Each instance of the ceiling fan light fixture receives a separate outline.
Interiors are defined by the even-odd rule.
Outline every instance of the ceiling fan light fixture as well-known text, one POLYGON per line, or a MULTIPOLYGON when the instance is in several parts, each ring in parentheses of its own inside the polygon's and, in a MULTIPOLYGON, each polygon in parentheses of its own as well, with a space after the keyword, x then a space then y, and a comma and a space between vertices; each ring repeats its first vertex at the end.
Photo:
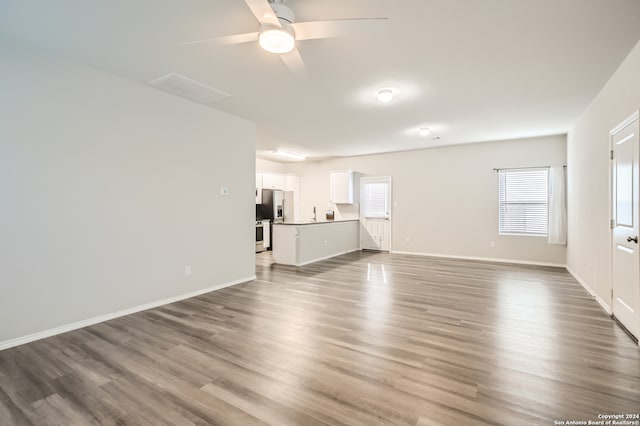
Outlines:
POLYGON ((259 38, 259 44, 264 50, 272 53, 281 54, 287 53, 293 50, 295 46, 295 38, 291 29, 286 27, 280 28, 273 26, 266 26, 260 31, 259 38))
POLYGON ((377 98, 380 102, 385 103, 386 103, 392 100, 394 94, 392 89, 379 89, 377 93, 377 98))

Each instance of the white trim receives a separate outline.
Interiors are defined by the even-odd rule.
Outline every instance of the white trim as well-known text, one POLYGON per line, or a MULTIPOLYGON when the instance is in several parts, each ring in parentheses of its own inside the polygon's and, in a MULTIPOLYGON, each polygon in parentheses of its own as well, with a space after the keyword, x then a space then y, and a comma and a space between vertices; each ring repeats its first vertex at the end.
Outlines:
POLYGON ((629 125, 640 118, 640 110, 637 110, 611 130, 609 132, 612 137, 629 125))
POLYGON ((362 250, 359 247, 357 248, 329 255, 324 257, 318 258, 301 263, 297 263, 293 265, 298 267, 325 260, 338 256, 362 250))
POLYGON ((541 262, 512 259, 498 258, 479 257, 471 256, 464 256, 444 254, 427 253, 403 251, 397 251, 395 250, 391 253, 428 257, 445 258, 467 260, 473 260, 491 262, 528 265, 543 266, 566 268, 566 264, 553 263, 549 262, 541 262))
POLYGON ((94 317, 49 329, 24 336, 0 342, 0 351, 31 342, 85 327, 142 311, 165 305, 235 285, 255 280, 257 278, 254 274, 253 276, 224 283, 176 296, 143 304, 111 313, 94 317))
POLYGON ((610 315, 612 314, 610 306, 583 280, 567 265, 567 270, 574 278, 577 282, 581 284, 584 289, 596 300, 603 309, 606 312, 610 315))
POLYGON ((596 294, 594 297, 595 299, 607 314, 612 315, 613 315, 612 311, 611 311, 610 307, 601 297, 596 294))
MULTIPOLYGON (((612 225, 609 230, 609 282, 610 306, 601 298, 597 294, 592 293, 598 302, 605 310, 609 315, 613 316, 614 299, 613 294, 615 285, 613 276, 614 270, 614 250, 613 246, 614 240, 614 229, 615 219, 613 187, 614 160, 613 157, 609 163, 608 186, 608 192, 610 216, 610 222, 612 225)), ((621 131, 640 119, 640 110, 637 110, 616 126, 609 132, 610 136, 610 142, 609 147, 611 152, 614 153, 614 137, 621 131)), ((636 211, 633 218, 637 218, 638 213, 636 211)), ((640 346, 640 339, 638 339, 638 346, 640 346)), ((636 148, 636 161, 638 154, 636 148)))

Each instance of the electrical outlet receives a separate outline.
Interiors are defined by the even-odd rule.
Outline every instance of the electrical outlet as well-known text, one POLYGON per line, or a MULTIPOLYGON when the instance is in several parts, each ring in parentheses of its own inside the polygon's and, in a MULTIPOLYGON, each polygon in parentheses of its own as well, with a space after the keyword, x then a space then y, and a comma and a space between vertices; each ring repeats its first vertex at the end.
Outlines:
POLYGON ((491 248, 495 248, 496 246, 496 245, 495 241, 490 241, 489 243, 489 247, 491 248))
POLYGON ((188 266, 185 266, 185 276, 191 276, 192 272, 192 267, 190 265, 186 265, 188 266))

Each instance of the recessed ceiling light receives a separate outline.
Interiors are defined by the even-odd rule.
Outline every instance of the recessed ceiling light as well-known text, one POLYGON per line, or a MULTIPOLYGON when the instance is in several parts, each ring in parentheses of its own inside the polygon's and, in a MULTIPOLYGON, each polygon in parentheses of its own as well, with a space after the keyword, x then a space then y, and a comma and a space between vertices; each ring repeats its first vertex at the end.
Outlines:
POLYGON ((287 53, 293 50, 295 46, 295 38, 289 27, 280 28, 273 26, 263 26, 259 35, 259 45, 265 50, 272 53, 281 54, 287 53))
POLYGON ((278 150, 273 152, 273 154, 279 156, 297 160, 305 160, 306 158, 305 156, 298 154, 292 153, 285 151, 278 150))
POLYGON ((379 89, 377 93, 377 99, 381 102, 386 103, 392 100, 393 96, 393 90, 391 89, 379 89))
POLYGON ((420 136, 427 136, 429 135, 431 131, 430 129, 425 127, 426 128, 420 128, 418 132, 420 136))

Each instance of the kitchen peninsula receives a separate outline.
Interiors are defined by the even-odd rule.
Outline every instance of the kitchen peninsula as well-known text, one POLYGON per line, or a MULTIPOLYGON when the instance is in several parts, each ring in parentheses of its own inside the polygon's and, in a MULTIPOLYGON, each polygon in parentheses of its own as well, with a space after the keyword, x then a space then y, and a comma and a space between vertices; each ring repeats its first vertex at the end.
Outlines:
POLYGON ((275 262, 279 264, 301 266, 349 252, 359 250, 359 220, 352 220, 321 221, 273 223, 273 257, 275 262))

